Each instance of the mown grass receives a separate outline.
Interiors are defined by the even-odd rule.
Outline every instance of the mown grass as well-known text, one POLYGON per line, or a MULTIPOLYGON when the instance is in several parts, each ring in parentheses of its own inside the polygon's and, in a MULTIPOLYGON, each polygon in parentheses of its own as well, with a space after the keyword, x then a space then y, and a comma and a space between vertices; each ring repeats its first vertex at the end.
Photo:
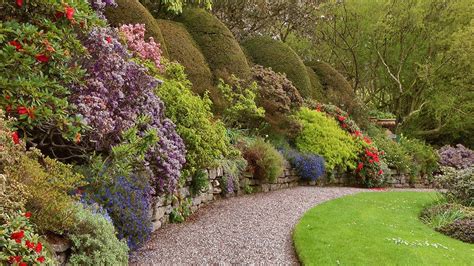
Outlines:
POLYGON ((293 237, 296 250, 300 261, 305 265, 474 265, 474 245, 456 240, 435 231, 421 221, 419 216, 424 207, 433 203, 438 197, 437 193, 415 192, 385 192, 383 193, 362 193, 330 201, 315 207, 307 212, 296 226, 293 237))

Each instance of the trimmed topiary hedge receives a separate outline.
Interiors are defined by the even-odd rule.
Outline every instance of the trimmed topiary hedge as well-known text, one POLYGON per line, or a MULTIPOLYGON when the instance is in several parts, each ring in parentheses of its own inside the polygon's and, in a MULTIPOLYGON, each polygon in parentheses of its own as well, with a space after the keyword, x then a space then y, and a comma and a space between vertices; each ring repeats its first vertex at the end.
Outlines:
POLYGON ((307 64, 316 74, 318 76, 323 92, 322 102, 326 103, 330 103, 335 105, 346 111, 356 120, 358 124, 363 126, 365 124, 364 120, 366 116, 362 107, 362 105, 357 98, 351 86, 344 76, 327 63, 314 61, 307 64))
POLYGON ((245 79, 250 76, 250 68, 246 59, 245 55, 233 35, 227 27, 213 15, 203 9, 195 8, 190 8, 185 10, 177 20, 183 23, 186 27, 191 35, 199 46, 209 65, 214 75, 216 81, 220 78, 227 80, 232 73, 240 78, 245 79))
POLYGON ((271 67, 276 72, 285 73, 287 77, 299 91, 303 99, 308 97, 313 98, 316 96, 312 91, 312 87, 310 79, 308 76, 304 63, 292 49, 281 41, 274 40, 269 37, 260 36, 251 39, 243 43, 243 47, 245 48, 247 54, 251 57, 253 62, 266 67, 271 67))
POLYGON ((322 102, 324 97, 323 89, 319 78, 318 76, 311 67, 307 66, 306 65, 306 70, 311 83, 312 89, 311 95, 312 94, 314 99, 322 102))
POLYGON ((162 52, 165 57, 168 57, 168 52, 166 48, 162 34, 158 24, 154 17, 151 14, 138 0, 115 0, 117 7, 111 7, 107 8, 105 14, 107 19, 111 26, 117 27, 123 24, 145 24, 146 31, 145 34, 145 38, 153 37, 155 41, 160 43, 162 52))
POLYGON ((192 87, 193 91, 201 95, 203 95, 206 90, 212 90, 212 74, 206 60, 196 44, 184 26, 180 23, 168 20, 159 19, 157 21, 163 35, 165 44, 168 49, 169 59, 174 60, 178 62, 185 67, 185 72, 193 85, 192 87))

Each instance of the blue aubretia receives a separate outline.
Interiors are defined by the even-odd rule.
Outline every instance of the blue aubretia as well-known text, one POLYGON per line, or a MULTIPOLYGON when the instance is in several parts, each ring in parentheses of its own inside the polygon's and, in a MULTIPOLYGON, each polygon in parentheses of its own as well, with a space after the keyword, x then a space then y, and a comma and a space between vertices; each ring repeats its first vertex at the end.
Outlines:
POLYGON ((131 250, 138 248, 142 244, 150 237, 152 228, 150 213, 151 207, 151 195, 153 191, 147 180, 146 176, 133 175, 129 177, 116 177, 110 185, 101 187, 98 191, 87 193, 84 196, 88 202, 96 202, 103 206, 112 219, 113 223, 117 230, 119 239, 126 239, 128 245, 131 250))
POLYGON ((298 174, 302 179, 307 180, 315 181, 325 173, 325 166, 324 168, 325 163, 324 158, 318 155, 314 154, 307 154, 301 153, 295 150, 291 149, 292 150, 287 150, 283 152, 283 153, 286 158, 290 163, 293 168, 295 168, 298 174))

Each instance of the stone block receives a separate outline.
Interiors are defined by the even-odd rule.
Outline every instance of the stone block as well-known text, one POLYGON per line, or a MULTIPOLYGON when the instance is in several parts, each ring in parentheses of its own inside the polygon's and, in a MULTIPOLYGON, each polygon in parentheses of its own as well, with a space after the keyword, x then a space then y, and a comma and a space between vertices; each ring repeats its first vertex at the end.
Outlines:
POLYGON ((213 192, 213 194, 221 194, 222 193, 222 189, 219 187, 214 187, 213 192))
POLYGON ((218 167, 216 170, 216 174, 219 178, 220 177, 224 175, 223 167, 218 167))
POLYGON ((209 172, 209 179, 214 180, 217 178, 217 170, 215 169, 210 169, 208 170, 209 172))
POLYGON ((189 197, 190 195, 190 191, 189 187, 183 187, 179 189, 179 194, 183 197, 189 197))
POLYGON ((152 231, 155 231, 159 229, 163 224, 161 220, 156 220, 158 221, 154 221, 152 224, 152 231))
POLYGON ((271 192, 272 191, 280 189, 280 184, 271 184, 270 187, 271 192))
POLYGON ((171 205, 166 205, 168 206, 164 206, 165 210, 165 215, 170 214, 172 212, 173 208, 171 205))
POLYGON ((152 220, 158 220, 162 219, 166 212, 167 212, 168 208, 169 207, 170 207, 170 211, 168 213, 172 212, 171 211, 171 206, 163 206, 155 208, 155 214, 152 220))
POLYGON ((270 184, 262 184, 261 186, 262 192, 269 192, 270 190, 270 184))
POLYGON ((199 196, 192 198, 192 205, 195 206, 196 206, 202 203, 201 197, 199 196))
POLYGON ((193 213, 197 211, 199 207, 197 206, 191 206, 190 211, 191 209, 191 213, 193 213))
POLYGON ((208 193, 207 196, 207 201, 210 202, 214 200, 214 196, 212 192, 210 193, 208 193))

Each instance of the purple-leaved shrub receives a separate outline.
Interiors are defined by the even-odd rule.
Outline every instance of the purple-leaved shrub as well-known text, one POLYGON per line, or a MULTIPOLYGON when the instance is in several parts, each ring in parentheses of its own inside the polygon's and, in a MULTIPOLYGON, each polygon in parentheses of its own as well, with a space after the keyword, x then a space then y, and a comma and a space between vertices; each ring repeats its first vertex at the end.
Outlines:
POLYGON ((448 145, 444 146, 437 151, 440 157, 440 165, 454 167, 458 169, 465 169, 473 165, 474 165, 474 151, 467 148, 460 144, 458 144, 454 147, 448 145))

